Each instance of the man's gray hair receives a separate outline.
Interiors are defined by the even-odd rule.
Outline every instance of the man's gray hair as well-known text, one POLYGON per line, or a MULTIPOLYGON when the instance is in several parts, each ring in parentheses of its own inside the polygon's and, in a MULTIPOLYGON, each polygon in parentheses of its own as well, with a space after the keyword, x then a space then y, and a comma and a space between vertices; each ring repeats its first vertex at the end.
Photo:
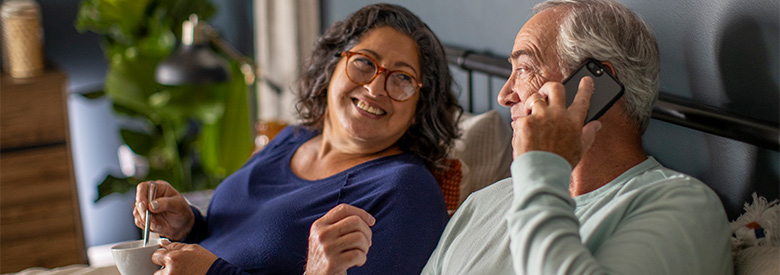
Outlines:
POLYGON ((649 123, 653 105, 657 99, 659 82, 660 62, 658 46, 654 35, 648 24, 625 6, 612 0, 549 0, 534 6, 533 13, 537 14, 547 9, 561 7, 568 12, 560 25, 560 35, 556 49, 561 61, 562 75, 570 75, 586 58, 593 58, 602 61, 609 61, 614 67, 617 77, 625 86, 624 100, 627 106, 628 114, 638 125, 640 134, 645 131, 649 123))

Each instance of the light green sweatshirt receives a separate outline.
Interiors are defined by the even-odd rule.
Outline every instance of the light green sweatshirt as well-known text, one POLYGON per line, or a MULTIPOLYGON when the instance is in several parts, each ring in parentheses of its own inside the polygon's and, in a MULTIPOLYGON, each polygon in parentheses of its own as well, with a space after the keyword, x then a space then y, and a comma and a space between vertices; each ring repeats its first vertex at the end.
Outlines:
POLYGON ((512 178, 505 179, 472 194, 457 211, 449 222, 435 250, 422 273, 427 274, 710 274, 733 274, 730 235, 728 221, 719 199, 711 189, 696 179, 663 167, 652 156, 600 188, 572 199, 568 192, 571 167, 563 158, 547 152, 530 152, 517 157, 511 165, 512 178))

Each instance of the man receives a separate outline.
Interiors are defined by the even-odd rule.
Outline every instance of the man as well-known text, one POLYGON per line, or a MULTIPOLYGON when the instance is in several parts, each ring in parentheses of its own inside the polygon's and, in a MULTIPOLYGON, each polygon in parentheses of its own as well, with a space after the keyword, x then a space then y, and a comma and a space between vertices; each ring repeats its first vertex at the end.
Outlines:
POLYGON ((646 23, 624 6, 611 0, 551 0, 536 6, 532 17, 517 34, 510 59, 514 71, 497 97, 502 105, 511 107, 513 134, 513 151, 512 176, 475 193, 456 211, 422 274, 732 274, 730 234, 727 218, 718 197, 700 181, 662 166, 654 159, 645 155, 641 145, 641 136, 648 124, 653 103, 657 95, 660 61, 654 36, 646 23), (599 119, 583 125, 593 90, 593 80, 585 77, 570 108, 565 107, 565 92, 561 82, 588 58, 597 59, 626 86, 625 94, 599 119))

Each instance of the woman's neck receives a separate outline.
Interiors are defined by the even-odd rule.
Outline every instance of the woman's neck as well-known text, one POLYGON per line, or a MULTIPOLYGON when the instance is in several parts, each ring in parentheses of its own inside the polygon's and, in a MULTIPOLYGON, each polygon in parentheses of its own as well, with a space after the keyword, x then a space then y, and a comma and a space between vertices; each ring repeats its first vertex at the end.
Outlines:
POLYGON ((402 151, 395 145, 382 149, 378 151, 374 148, 363 148, 354 144, 338 139, 330 138, 325 129, 323 133, 307 141, 298 148, 295 153, 291 162, 291 166, 295 174, 304 179, 311 180, 326 178, 365 162, 383 157, 402 153, 402 151))

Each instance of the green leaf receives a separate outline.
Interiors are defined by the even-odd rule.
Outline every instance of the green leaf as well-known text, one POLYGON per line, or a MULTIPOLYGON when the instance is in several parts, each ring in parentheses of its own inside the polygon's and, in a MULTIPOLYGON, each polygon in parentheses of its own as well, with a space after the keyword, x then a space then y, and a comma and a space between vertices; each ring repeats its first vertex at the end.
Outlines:
POLYGON ((156 91, 157 86, 153 81, 153 73, 156 63, 146 59, 138 58, 132 60, 123 56, 115 56, 112 65, 107 73, 105 87, 106 94, 110 97, 115 104, 142 114, 150 114, 151 110, 147 98, 156 91), (151 69, 152 73, 148 73, 151 69))
POLYGON ((86 99, 93 100, 103 98, 105 95, 105 91, 101 91, 95 91, 83 93, 75 93, 86 99))
POLYGON ((98 196, 95 200, 96 203, 101 199, 113 193, 125 193, 130 190, 134 190, 137 184, 142 182, 138 180, 133 178, 119 178, 109 175, 104 179, 104 181, 97 186, 98 196))
POLYGON ((180 29, 181 23, 177 24, 170 22, 172 20, 155 20, 151 17, 148 23, 146 33, 144 36, 139 37, 136 45, 141 53, 148 56, 153 56, 165 58, 170 54, 177 44, 177 40, 172 29, 180 29))
POLYGON ((217 123, 204 125, 199 145, 201 161, 206 171, 222 177, 234 172, 243 165, 251 154, 253 148, 252 135, 247 95, 248 91, 237 65, 232 65, 233 77, 229 83, 221 88, 213 91, 224 95, 225 111, 217 123))
POLYGON ((116 104, 115 101, 112 105, 113 110, 118 114, 124 115, 130 117, 138 118, 139 117, 145 118, 147 117, 143 114, 138 112, 133 109, 128 108, 119 104, 116 104))
POLYGON ((219 85, 200 85, 200 86, 191 85, 174 87, 168 86, 158 93, 165 95, 152 95, 150 98, 150 105, 161 115, 167 117, 175 117, 182 120, 191 119, 196 119, 205 123, 213 123, 220 117, 224 111, 224 98, 213 90, 219 85))
POLYGON ((120 133, 123 141, 132 149, 134 153, 140 155, 145 156, 149 154, 155 143, 155 139, 160 137, 155 137, 149 134, 130 130, 128 129, 120 129, 120 133))
POLYGON ((81 32, 89 30, 101 34, 110 36, 113 40, 126 45, 133 44, 136 38, 145 31, 144 26, 146 22, 146 13, 150 0, 83 0, 76 21, 76 28, 81 32))

